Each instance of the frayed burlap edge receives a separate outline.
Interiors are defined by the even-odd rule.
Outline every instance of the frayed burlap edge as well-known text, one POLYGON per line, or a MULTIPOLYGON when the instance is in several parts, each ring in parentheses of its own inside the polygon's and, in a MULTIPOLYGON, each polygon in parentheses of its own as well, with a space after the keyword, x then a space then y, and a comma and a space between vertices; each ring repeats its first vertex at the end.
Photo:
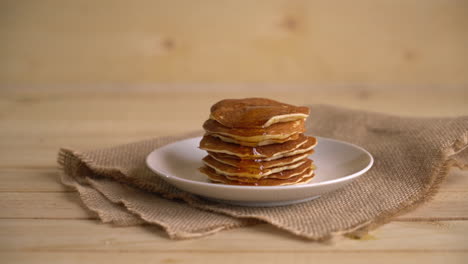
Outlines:
MULTIPOLYGON (((468 169, 468 164, 462 164, 449 157, 462 151, 468 147, 468 130, 461 137, 441 148, 438 159, 434 162, 433 171, 430 177, 431 184, 429 184, 425 190, 417 194, 417 197, 411 198, 405 203, 403 203, 398 207, 384 213, 373 219, 342 230, 337 230, 332 232, 328 235, 320 236, 311 236, 303 233, 285 229, 284 230, 295 235, 314 241, 322 242, 329 240, 335 236, 342 235, 355 238, 359 238, 366 234, 370 231, 389 222, 396 217, 409 212, 413 210, 422 204, 431 200, 438 191, 441 185, 452 167, 457 167, 464 170, 468 169)), ((190 194, 181 192, 176 195, 169 193, 165 193, 148 185, 143 182, 134 181, 129 183, 140 188, 144 186, 165 198, 172 199, 181 199, 191 206, 216 213, 222 213, 234 217, 251 219, 252 217, 282 229, 282 227, 270 219, 263 217, 239 215, 235 213, 216 211, 209 207, 203 204, 199 204, 199 198, 190 194)), ((119 174, 124 175, 118 168, 108 168, 96 165, 92 160, 88 160, 82 153, 63 148, 59 152, 58 163, 65 173, 71 173, 71 170, 66 171, 64 158, 74 157, 73 161, 75 165, 86 168, 91 172, 98 175, 110 175, 117 180, 114 176, 119 174)), ((173 137, 167 138, 168 142, 188 138, 200 132, 196 132, 177 137, 173 137)), ((221 230, 216 230, 213 232, 209 232, 207 235, 214 233, 221 230)), ((252 225, 256 222, 252 220, 252 225)), ((181 237, 185 239, 191 237, 181 237)))
MULTIPOLYGON (((438 161, 435 163, 432 175, 429 177, 433 184, 429 184, 426 189, 417 195, 418 196, 415 200, 409 199, 407 203, 402 203, 399 207, 380 215, 372 221, 363 224, 347 230, 338 231, 333 233, 335 235, 343 235, 358 239, 362 237, 372 230, 390 222, 396 217, 397 217, 412 211, 422 204, 431 201, 437 193, 452 167, 457 167, 462 170, 468 170, 468 164, 463 164, 453 159, 450 159, 450 157, 462 151, 468 147, 468 130, 463 135, 447 145, 441 148, 438 161)), ((431 221, 431 219, 427 219, 427 221, 431 221)), ((433 221, 437 221, 437 219, 433 219, 433 221)))
MULTIPOLYGON (((161 197, 172 200, 175 199, 181 200, 195 208, 213 212, 219 214, 218 212, 197 206, 197 202, 201 202, 198 197, 185 192, 174 193, 164 192, 160 189, 155 189, 153 185, 148 184, 144 181, 138 181, 136 178, 131 181, 127 178, 123 180, 124 174, 120 168, 110 168, 96 165, 94 161, 89 159, 82 153, 65 148, 60 148, 57 161, 59 167, 63 172, 61 179, 62 183, 78 192, 81 200, 87 209, 96 214, 103 223, 109 223, 118 226, 132 226, 144 224, 154 224, 162 228, 170 238, 180 240, 207 236, 225 230, 254 225, 261 222, 256 219, 246 218, 248 221, 235 225, 226 225, 215 229, 205 230, 199 230, 201 233, 187 233, 173 232, 170 226, 158 221, 144 218, 142 214, 129 207, 129 203, 124 199, 115 200, 108 197, 98 189, 93 189, 93 183, 86 177, 93 177, 108 176, 112 179, 125 184, 148 191, 153 192, 161 197), (127 213, 135 218, 127 217, 121 221, 116 221, 106 212, 94 206, 88 201, 88 197, 84 193, 91 189, 104 199, 114 204, 127 210, 127 213), (66 158, 71 162, 72 166, 66 167, 66 158), (80 170, 85 170, 85 173, 79 173, 80 170)), ((192 137, 201 133, 200 131, 195 131, 180 136, 160 138, 168 144, 175 141, 192 137)))
POLYGON ((137 217, 133 214, 129 212, 122 206, 114 203, 110 201, 101 193, 95 189, 90 186, 79 183, 70 176, 66 174, 62 174, 61 179, 62 183, 67 186, 75 190, 78 194, 86 210, 88 210, 96 214, 99 218, 104 223, 112 224, 116 226, 132 226, 144 224, 146 222, 141 219, 137 217), (111 216, 107 211, 95 206, 92 199, 97 197, 102 201, 106 201, 108 207, 112 207, 113 213, 111 216), (118 214, 118 217, 115 216, 117 210, 118 214))

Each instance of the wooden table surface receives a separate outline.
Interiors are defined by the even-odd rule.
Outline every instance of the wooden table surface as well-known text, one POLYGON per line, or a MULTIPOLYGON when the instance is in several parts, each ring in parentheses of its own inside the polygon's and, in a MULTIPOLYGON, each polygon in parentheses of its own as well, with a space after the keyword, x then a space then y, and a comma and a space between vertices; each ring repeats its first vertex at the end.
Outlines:
POLYGON ((468 173, 453 169, 448 178, 432 201, 376 230, 362 240, 340 237, 326 243, 319 243, 302 240, 267 225, 260 225, 226 231, 204 238, 178 241, 169 240, 159 227, 116 227, 100 223, 94 214, 83 207, 76 192, 61 185, 56 160, 57 148, 66 146, 81 150, 115 145, 141 139, 199 129, 212 103, 221 98, 259 95, 299 104, 319 102, 405 115, 468 115, 467 89, 436 90, 370 89, 363 87, 340 89, 312 89, 305 87, 294 89, 271 88, 251 89, 246 86, 218 91, 212 87, 198 86, 194 89, 181 89, 174 87, 148 87, 89 88, 75 87, 70 88, 2 89, 0 95, 0 263, 7 263, 194 263, 308 263, 326 261, 330 263, 442 263, 468 263, 468 173))

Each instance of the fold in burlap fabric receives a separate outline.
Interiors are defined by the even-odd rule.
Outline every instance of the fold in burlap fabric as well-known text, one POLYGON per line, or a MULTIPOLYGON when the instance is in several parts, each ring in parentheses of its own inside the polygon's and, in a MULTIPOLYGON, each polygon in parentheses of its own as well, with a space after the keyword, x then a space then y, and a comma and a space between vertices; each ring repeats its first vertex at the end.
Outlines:
POLYGON ((216 203, 177 189, 168 184, 150 171, 145 164, 145 158, 154 149, 176 140, 202 134, 198 133, 176 137, 157 138, 109 148, 83 152, 61 149, 59 153, 59 162, 64 171, 62 183, 76 188, 85 206, 95 212, 102 221, 120 225, 155 224, 161 226, 171 238, 187 238, 204 236, 226 229, 265 222, 299 236, 314 240, 325 240, 336 234, 363 233, 387 222, 393 217, 419 205, 433 196, 452 165, 467 170, 467 151, 463 151, 468 145, 468 117, 448 118, 407 118, 313 104, 307 126, 308 134, 342 140, 359 145, 370 151, 376 160, 371 170, 351 184, 337 191, 324 195, 319 199, 299 204, 277 207, 245 207, 216 203))

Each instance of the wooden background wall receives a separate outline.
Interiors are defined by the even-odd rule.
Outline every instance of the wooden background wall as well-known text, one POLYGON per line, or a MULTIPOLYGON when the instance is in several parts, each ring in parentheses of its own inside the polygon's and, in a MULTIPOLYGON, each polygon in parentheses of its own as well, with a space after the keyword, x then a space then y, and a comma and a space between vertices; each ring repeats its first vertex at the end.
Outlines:
POLYGON ((167 83, 281 83, 330 85, 345 84, 436 86, 464 86, 468 84, 468 0, 412 0, 302 1, 298 0, 242 1, 213 0, 133 1, 116 0, 62 1, 2 1, 0 5, 0 85, 125 84, 167 83))

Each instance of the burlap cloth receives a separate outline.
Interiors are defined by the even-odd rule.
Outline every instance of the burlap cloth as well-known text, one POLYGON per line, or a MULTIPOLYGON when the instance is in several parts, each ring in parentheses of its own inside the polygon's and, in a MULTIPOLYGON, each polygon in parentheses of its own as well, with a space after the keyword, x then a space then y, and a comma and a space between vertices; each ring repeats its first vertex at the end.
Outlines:
POLYGON ((243 207, 216 203, 176 189, 151 172, 145 165, 145 157, 156 148, 185 137, 200 136, 201 132, 185 136, 156 138, 109 148, 83 152, 61 148, 58 160, 64 172, 61 182, 76 189, 86 207, 95 212, 103 222, 126 226, 148 223, 161 226, 171 238, 190 238, 203 236, 227 229, 265 222, 298 236, 313 240, 325 240, 336 234, 361 234, 387 222, 393 217, 421 204, 436 193, 440 184, 452 166, 467 169, 467 151, 462 151, 468 146, 468 117, 446 118, 408 118, 321 105, 312 105, 307 127, 309 134, 342 140, 360 145, 370 151, 376 160, 371 170, 351 184, 337 191, 324 195, 319 199, 299 204, 276 207, 243 207))

